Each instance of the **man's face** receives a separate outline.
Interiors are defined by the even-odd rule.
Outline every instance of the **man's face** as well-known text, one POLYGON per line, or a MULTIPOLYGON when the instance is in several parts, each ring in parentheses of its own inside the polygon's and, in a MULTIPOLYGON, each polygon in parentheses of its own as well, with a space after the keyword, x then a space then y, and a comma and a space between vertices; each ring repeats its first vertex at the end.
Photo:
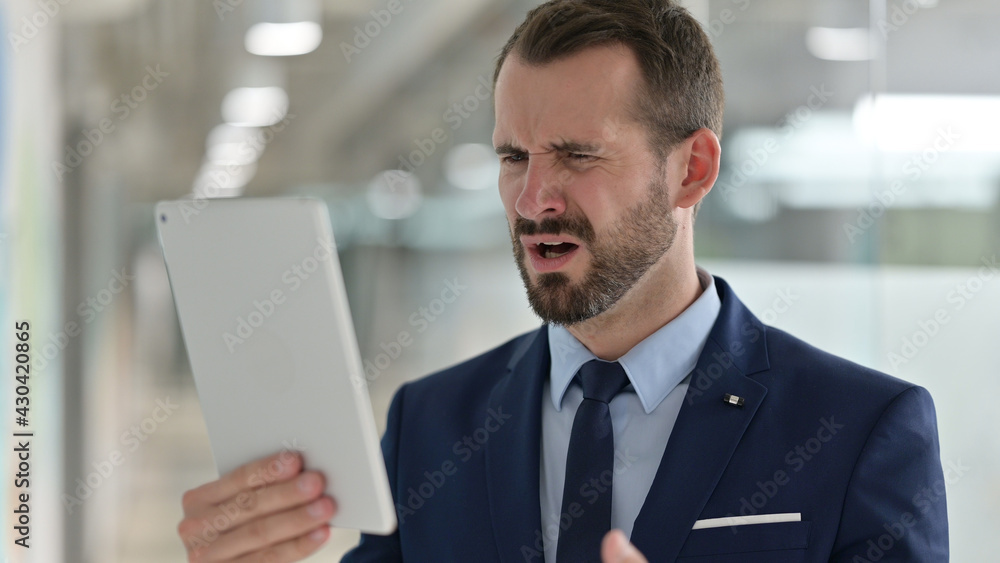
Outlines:
POLYGON ((544 321, 570 325, 592 318, 613 307, 671 247, 677 228, 668 190, 665 163, 658 162, 649 146, 646 130, 629 116, 628 109, 641 82, 641 73, 635 57, 627 48, 594 47, 543 66, 525 66, 513 53, 504 63, 495 89, 496 123, 493 140, 502 164, 498 186, 507 215, 515 257, 533 309, 544 321))

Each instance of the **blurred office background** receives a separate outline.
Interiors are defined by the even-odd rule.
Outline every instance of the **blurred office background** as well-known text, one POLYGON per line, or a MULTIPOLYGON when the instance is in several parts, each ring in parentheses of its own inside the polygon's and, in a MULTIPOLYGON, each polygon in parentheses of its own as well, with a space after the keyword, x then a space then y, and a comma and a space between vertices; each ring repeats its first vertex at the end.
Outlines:
MULTIPOLYGON (((12 548, 14 389, 8 378, 0 388, 3 417, 3 554, 8 562, 173 562, 185 559, 176 533, 182 492, 216 476, 152 221, 155 201, 180 198, 313 195, 329 202, 363 358, 379 365, 369 387, 380 429, 391 394, 401 383, 464 359, 536 326, 512 262, 490 141, 493 120, 490 87, 494 56, 535 0, 3 0, 0 16, 5 39, 0 60, 0 357, 5 375, 12 370, 13 321, 30 320, 34 358, 31 382, 31 550, 12 548), (404 330, 414 342, 389 362, 378 356, 404 330), (436 300, 449 282, 465 288, 452 304, 436 300), (385 170, 412 171, 405 186, 385 182, 385 170)), ((742 299, 764 320, 838 354, 928 387, 936 400, 947 480, 953 561, 989 561, 1000 549, 1000 409, 996 347, 1000 339, 1000 204, 1000 35, 1000 4, 992 0, 689 0, 684 2, 709 30, 721 60, 727 92, 723 174, 698 217, 696 242, 700 264, 731 282, 742 299)), ((357 537, 341 530, 315 561, 336 561, 357 537)))

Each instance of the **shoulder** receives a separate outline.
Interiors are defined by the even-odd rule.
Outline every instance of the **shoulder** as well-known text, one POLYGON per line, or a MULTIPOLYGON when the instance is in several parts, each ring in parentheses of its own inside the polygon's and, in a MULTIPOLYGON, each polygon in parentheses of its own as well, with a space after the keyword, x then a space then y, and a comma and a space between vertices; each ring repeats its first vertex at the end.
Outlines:
POLYGON ((543 328, 520 335, 474 357, 407 383, 397 392, 397 396, 405 394, 407 405, 423 405, 441 409, 447 409, 459 405, 485 401, 491 391, 508 372, 511 365, 537 338, 543 328))
POLYGON ((934 410, 929 394, 923 387, 824 351, 780 329, 766 327, 766 337, 770 369, 749 376, 768 387, 769 399, 799 404, 803 407, 810 405, 823 405, 859 415, 866 413, 871 419, 868 424, 874 424, 896 401, 917 401, 934 410))
POLYGON ((747 377, 767 387, 767 400, 773 403, 775 398, 784 398, 801 408, 832 403, 855 404, 866 411, 883 409, 896 397, 914 388, 919 394, 927 394, 922 388, 890 375, 820 349, 785 331, 763 323, 742 303, 725 280, 716 276, 715 281, 722 305, 719 318, 711 336, 722 350, 731 351, 733 355, 744 356, 737 364, 747 377))

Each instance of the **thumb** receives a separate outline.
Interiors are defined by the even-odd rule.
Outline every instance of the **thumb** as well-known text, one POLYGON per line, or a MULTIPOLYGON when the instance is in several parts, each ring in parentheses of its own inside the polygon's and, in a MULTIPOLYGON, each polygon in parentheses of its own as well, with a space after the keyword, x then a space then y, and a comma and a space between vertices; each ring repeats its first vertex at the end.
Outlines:
POLYGON ((602 547, 601 551, 603 563, 648 563, 642 554, 630 543, 621 530, 615 529, 606 534, 602 542, 602 547))

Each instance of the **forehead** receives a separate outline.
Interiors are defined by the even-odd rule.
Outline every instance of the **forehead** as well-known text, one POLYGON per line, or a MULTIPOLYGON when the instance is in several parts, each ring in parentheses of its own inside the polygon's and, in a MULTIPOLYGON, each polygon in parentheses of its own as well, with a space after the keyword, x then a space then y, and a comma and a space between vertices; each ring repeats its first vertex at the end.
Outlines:
POLYGON ((496 126, 494 132, 494 144, 510 143, 531 150, 560 140, 591 141, 616 135, 624 128, 636 126, 630 116, 630 109, 642 80, 639 64, 631 50, 622 46, 611 45, 588 48, 572 55, 541 65, 526 64, 513 52, 502 65, 495 91, 496 126))

